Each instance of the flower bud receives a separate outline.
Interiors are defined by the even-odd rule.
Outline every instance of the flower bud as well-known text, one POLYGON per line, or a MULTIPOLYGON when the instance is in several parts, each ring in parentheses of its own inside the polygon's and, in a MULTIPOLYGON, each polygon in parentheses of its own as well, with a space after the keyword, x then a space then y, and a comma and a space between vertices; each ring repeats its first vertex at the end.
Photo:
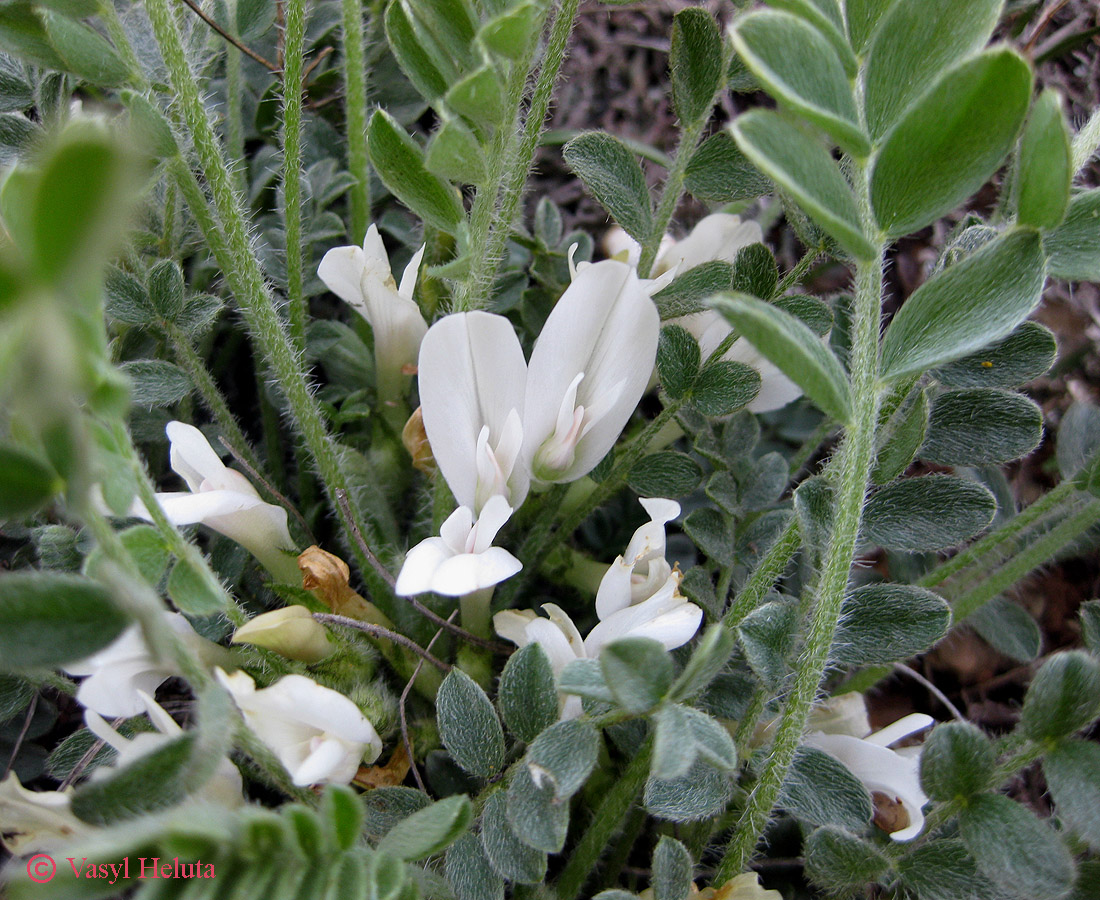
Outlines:
POLYGON ((245 643, 272 650, 287 658, 311 664, 319 662, 333 653, 336 648, 329 642, 326 629, 316 621, 304 606, 294 605, 263 614, 254 618, 236 631, 232 638, 232 643, 245 643))

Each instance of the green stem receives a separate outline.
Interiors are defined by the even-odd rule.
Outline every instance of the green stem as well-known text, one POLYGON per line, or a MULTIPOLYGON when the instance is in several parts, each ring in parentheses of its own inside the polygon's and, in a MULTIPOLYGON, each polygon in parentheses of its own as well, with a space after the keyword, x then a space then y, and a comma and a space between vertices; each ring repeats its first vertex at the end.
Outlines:
MULTIPOLYGON (((579 6, 579 0, 563 0, 552 23, 546 48, 524 121, 522 134, 508 133, 508 146, 502 150, 502 162, 486 193, 485 211, 478 211, 483 192, 479 190, 471 216, 471 247, 474 254, 473 267, 456 300, 456 309, 473 309, 487 301, 519 206, 544 126, 548 109, 579 6), (480 235, 483 243, 476 242, 480 235)), ((527 72, 519 82, 519 64, 513 63, 517 71, 513 76, 519 83, 510 85, 517 110, 522 98, 522 90, 527 80, 527 72)))
MULTIPOLYGON (((251 245, 248 226, 209 121, 167 0, 149 0, 146 8, 178 102, 209 184, 221 227, 204 233, 241 306, 250 331, 260 345, 287 399, 294 420, 314 460, 334 508, 338 490, 351 491, 340 464, 339 455, 297 355, 279 319, 273 299, 251 245)), ((397 541, 397 525, 376 479, 368 477, 363 482, 372 517, 360 528, 376 546, 397 541)), ((375 572, 354 542, 350 542, 360 556, 360 569, 372 593, 389 600, 389 588, 375 572)), ((191 197, 202 192, 189 169, 184 173, 173 167, 182 177, 181 189, 191 197)), ((345 530, 350 536, 358 523, 345 519, 341 510, 345 530)), ((211 225, 211 216, 198 219, 211 225)))
POLYGON ((724 617, 724 623, 729 629, 738 626, 743 619, 758 606, 760 602, 781 576, 800 545, 798 520, 793 516, 783 531, 769 548, 735 599, 731 607, 724 617))
POLYGON ((753 692, 745 712, 740 721, 734 737, 735 745, 739 761, 746 759, 749 746, 755 733, 757 724, 766 707, 769 696, 769 691, 759 685, 753 692))
MULTIPOLYGON (((816 698, 828 659, 852 567, 869 475, 873 463, 879 400, 877 377, 882 278, 883 274, 882 244, 878 244, 875 260, 857 263, 853 346, 851 358, 852 419, 840 448, 834 526, 823 562, 805 644, 768 759, 735 827, 725 855, 718 868, 714 883, 721 885, 744 870, 751 859, 771 813, 804 732, 808 715, 816 698)), ((865 166, 854 165, 864 230, 873 234, 874 225, 870 210, 868 173, 865 166)))
POLYGON ((628 814, 648 775, 653 739, 647 739, 619 778, 608 791, 596 812, 592 821, 576 846, 556 885, 557 900, 574 900, 580 895, 591 872, 596 866, 603 851, 628 814))
POLYGON ((661 240, 666 232, 681 198, 688 165, 700 141, 708 120, 711 107, 708 107, 708 113, 697 120, 683 124, 675 156, 664 183, 659 203, 654 217, 652 231, 643 245, 638 266, 639 274, 651 272, 659 249, 661 240))
POLYGON ((355 181, 350 190, 350 227, 352 243, 359 244, 363 242, 370 219, 370 174, 367 139, 367 92, 365 66, 362 0, 342 0, 343 47, 342 64, 345 89, 345 103, 349 170, 355 181))
POLYGON ((956 622, 963 620, 999 594, 1054 557, 1059 551, 1100 522, 1100 501, 1092 500, 1079 511, 1065 519, 1062 523, 1012 556, 1008 562, 988 575, 978 587, 964 594, 952 603, 953 617, 956 622))
POLYGON ((306 0, 286 0, 285 49, 283 76, 283 126, 282 133, 286 268, 290 334, 296 351, 300 354, 304 353, 306 341, 307 302, 303 292, 302 205, 301 175, 302 157, 302 81, 306 19, 306 0))
POLYGON ((808 249, 792 269, 788 272, 778 284, 774 292, 774 296, 782 296, 791 288, 799 284, 817 260, 824 252, 824 248, 820 246, 808 249))
MULTIPOLYGON (((238 181, 238 188, 242 187, 245 163, 244 150, 245 143, 242 112, 243 100, 242 53, 226 41, 225 46, 225 71, 227 104, 225 133, 229 159, 237 162, 238 166, 237 173, 242 176, 238 181)), ((237 21, 237 0, 227 0, 227 10, 231 21, 237 21)))
POLYGON ((929 588, 939 585, 967 569, 980 564, 983 558, 1006 542, 1014 538, 1044 515, 1075 495, 1077 490, 1072 481, 1066 480, 1022 511, 1001 527, 986 536, 924 576, 917 582, 918 586, 929 588))

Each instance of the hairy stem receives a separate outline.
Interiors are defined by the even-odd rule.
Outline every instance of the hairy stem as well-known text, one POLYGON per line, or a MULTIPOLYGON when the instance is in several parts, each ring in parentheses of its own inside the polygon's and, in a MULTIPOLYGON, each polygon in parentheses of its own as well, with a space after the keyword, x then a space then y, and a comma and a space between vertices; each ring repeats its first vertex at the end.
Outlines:
MULTIPOLYGON (((250 242, 248 224, 205 110, 197 83, 189 67, 174 18, 166 0, 150 0, 146 7, 186 125, 192 137, 217 211, 219 227, 203 231, 241 306, 252 337, 258 342, 287 399, 293 418, 316 465, 329 498, 335 503, 336 491, 350 489, 338 453, 299 358, 277 314, 274 300, 250 242)), ((366 478, 363 485, 371 514, 363 529, 374 546, 396 542, 397 526, 376 478, 366 478)), ((173 166, 174 172, 180 176, 181 189, 192 201, 202 197, 202 191, 188 167, 173 166)), ((360 568, 371 590, 387 596, 386 587, 371 568, 368 561, 360 559, 360 568)), ((200 224, 213 225, 213 217, 197 214, 200 224)), ((345 531, 350 534, 352 522, 344 520, 345 531)))
POLYGON ((287 0, 285 31, 285 61, 282 80, 283 110, 282 144, 283 154, 282 182, 284 195, 286 268, 290 334, 296 351, 304 354, 306 341, 307 303, 303 290, 302 203, 301 175, 302 153, 302 80, 306 18, 306 0, 287 0))
MULTIPOLYGON (((804 733, 806 723, 827 664, 854 557, 869 474, 873 464, 880 389, 877 382, 879 327, 883 270, 881 243, 873 261, 857 263, 853 345, 851 359, 852 418, 839 451, 836 503, 833 531, 823 561, 805 644, 768 759, 738 821, 715 878, 716 885, 724 883, 745 869, 752 857, 804 733)), ((865 231, 873 233, 866 168, 857 165, 855 173, 865 231)))
POLYGON ((345 101, 349 170, 355 180, 350 190, 350 228, 352 243, 361 244, 364 239, 370 218, 370 175, 367 138, 367 92, 364 49, 363 14, 362 0, 342 0, 343 53, 342 58, 345 101))
POLYGON ((647 777, 652 749, 652 739, 647 739, 617 781, 610 787, 587 829, 576 846, 570 859, 559 878, 556 891, 558 900, 575 900, 581 893, 590 874, 597 864, 601 855, 614 834, 622 825, 647 777))
POLYGON ((723 620, 725 625, 730 628, 736 627, 751 612, 755 609, 781 576, 800 545, 800 538, 797 518, 792 516, 791 520, 769 548, 738 594, 723 620))
POLYGON ((1078 132, 1075 136, 1072 143, 1072 169, 1074 173, 1078 172, 1084 167, 1100 148, 1100 108, 1096 108, 1092 113, 1088 121, 1078 132))

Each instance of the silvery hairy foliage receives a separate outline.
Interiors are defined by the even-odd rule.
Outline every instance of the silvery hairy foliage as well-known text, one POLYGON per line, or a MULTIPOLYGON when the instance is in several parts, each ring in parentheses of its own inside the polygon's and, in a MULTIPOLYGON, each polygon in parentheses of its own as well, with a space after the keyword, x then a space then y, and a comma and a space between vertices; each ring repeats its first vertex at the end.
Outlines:
POLYGON ((1023 388, 1055 363, 1056 338, 1032 317, 1050 283, 1100 281, 1100 189, 1082 186, 1100 141, 1100 114, 1073 124, 1058 90, 1038 84, 1031 50, 1056 10, 992 0, 788 0, 668 9, 667 92, 679 126, 674 153, 601 131, 545 134, 579 0, 14 0, 0 6, 0 823, 7 897, 622 898, 756 900, 802 897, 1087 900, 1100 883, 1100 599, 1080 604, 1077 645, 1053 649, 1009 589, 1039 567, 1094 550, 1100 517, 1100 410, 1081 397, 1055 423, 1023 388), (1016 716, 994 733, 967 720, 938 687, 903 663, 966 629, 1031 673, 1016 716), (528 185, 538 150, 554 153, 609 219, 598 235, 528 185), (902 299, 885 293, 898 242, 920 236, 933 251, 919 286, 902 299), (865 694, 901 669, 922 685, 907 714, 871 723, 865 694), (1051 489, 1020 505, 1004 467, 1050 447, 1051 489), (843 288, 818 296, 812 272, 828 264, 843 288))

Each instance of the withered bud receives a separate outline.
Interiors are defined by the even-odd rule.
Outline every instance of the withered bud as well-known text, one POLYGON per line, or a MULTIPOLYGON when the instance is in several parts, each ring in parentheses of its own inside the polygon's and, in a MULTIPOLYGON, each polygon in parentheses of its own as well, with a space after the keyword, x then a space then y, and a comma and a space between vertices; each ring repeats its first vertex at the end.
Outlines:
POLYGON ((433 474, 437 468, 430 444, 427 437, 423 421, 422 407, 418 407, 412 414, 406 423, 402 431, 402 441, 406 449, 410 453, 414 467, 428 475, 433 474))

